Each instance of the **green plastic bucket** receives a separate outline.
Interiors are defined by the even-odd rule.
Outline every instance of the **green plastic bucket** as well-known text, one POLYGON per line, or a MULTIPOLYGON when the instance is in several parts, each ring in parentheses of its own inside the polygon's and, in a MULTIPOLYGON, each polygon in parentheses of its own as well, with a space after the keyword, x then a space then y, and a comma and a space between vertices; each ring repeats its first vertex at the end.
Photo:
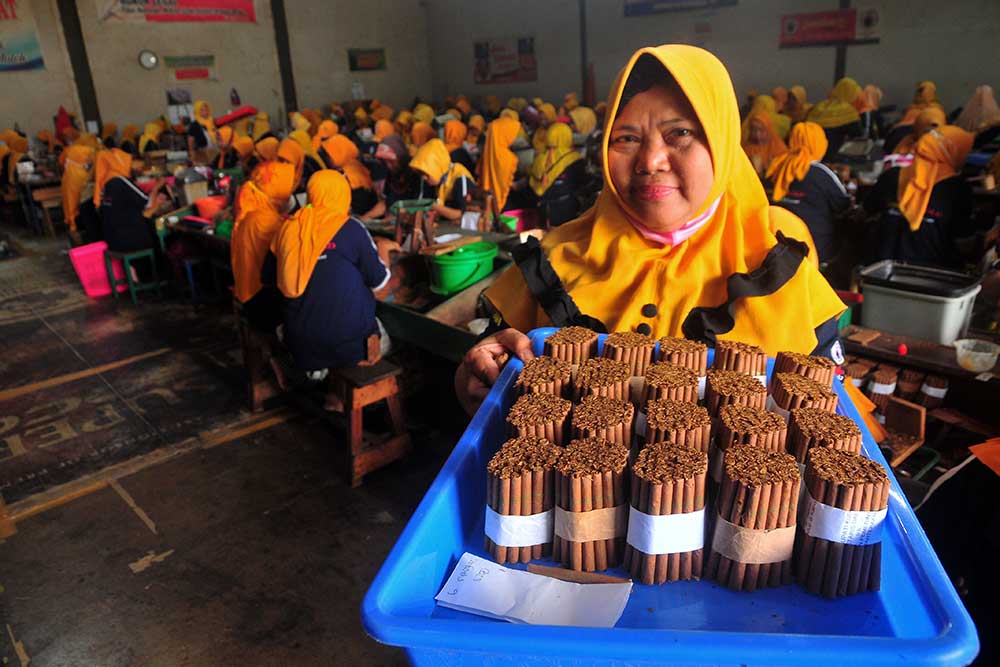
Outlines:
POLYGON ((413 199, 411 200, 400 200, 394 203, 390 208, 390 213, 395 214, 400 208, 408 213, 414 213, 420 211, 429 211, 434 203, 434 199, 413 199))
POLYGON ((497 253, 497 245, 483 241, 461 247, 451 252, 429 258, 431 277, 431 290, 437 294, 450 295, 462 290, 490 274, 493 269, 493 261, 497 253))

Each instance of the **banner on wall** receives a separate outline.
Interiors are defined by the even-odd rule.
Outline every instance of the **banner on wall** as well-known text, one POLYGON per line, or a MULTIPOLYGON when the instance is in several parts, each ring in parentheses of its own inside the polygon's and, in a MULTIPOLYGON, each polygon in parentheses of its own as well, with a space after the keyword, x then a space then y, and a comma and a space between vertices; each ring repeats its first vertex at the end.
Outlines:
POLYGON ((211 22, 256 23, 254 0, 96 0, 98 9, 98 16, 101 21, 156 22, 211 22))
POLYGON ((386 70, 386 63, 385 50, 382 48, 352 49, 348 49, 348 62, 350 71, 363 71, 386 70))
POLYGON ((164 56, 163 60, 166 68, 170 70, 172 79, 177 82, 182 82, 196 80, 214 80, 214 55, 188 55, 186 56, 164 56))
POLYGON ((873 8, 852 8, 841 10, 785 15, 781 17, 781 29, 779 41, 779 47, 783 48, 878 43, 880 36, 880 16, 878 10, 873 8))
POLYGON ((704 10, 736 5, 739 0, 624 0, 624 16, 629 17, 644 16, 657 13, 704 10))
POLYGON ((37 30, 30 4, 23 0, 3 0, 0 4, 0 71, 11 71, 44 69, 44 62, 37 34, 37 30))
POLYGON ((474 80, 476 84, 515 83, 513 82, 533 82, 537 80, 537 63, 534 50, 534 37, 518 37, 474 42, 474 80))

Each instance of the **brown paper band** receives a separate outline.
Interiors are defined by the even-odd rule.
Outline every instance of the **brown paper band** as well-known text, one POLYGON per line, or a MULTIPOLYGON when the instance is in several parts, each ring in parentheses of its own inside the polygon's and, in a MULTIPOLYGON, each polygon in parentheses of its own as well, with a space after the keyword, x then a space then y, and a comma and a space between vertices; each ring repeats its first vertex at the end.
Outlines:
POLYGON ((736 525, 718 515, 711 549, 732 561, 747 564, 764 564, 782 562, 792 557, 796 526, 766 530, 750 529, 736 525))
POLYGON ((627 529, 628 505, 622 504, 614 507, 583 512, 571 512, 556 506, 555 510, 554 531, 555 535, 563 539, 574 542, 585 542, 625 537, 627 529))

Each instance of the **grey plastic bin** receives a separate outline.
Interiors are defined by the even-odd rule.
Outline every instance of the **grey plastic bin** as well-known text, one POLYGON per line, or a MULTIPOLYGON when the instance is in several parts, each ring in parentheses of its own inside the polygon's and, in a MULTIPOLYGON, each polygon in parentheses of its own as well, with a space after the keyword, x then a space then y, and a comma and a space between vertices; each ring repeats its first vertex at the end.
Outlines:
POLYGON ((979 278, 956 272, 890 260, 886 260, 865 267, 860 273, 861 285, 864 296, 861 319, 862 326, 893 334, 910 336, 925 339, 946 345, 963 336, 969 324, 975 299, 980 290, 979 278))

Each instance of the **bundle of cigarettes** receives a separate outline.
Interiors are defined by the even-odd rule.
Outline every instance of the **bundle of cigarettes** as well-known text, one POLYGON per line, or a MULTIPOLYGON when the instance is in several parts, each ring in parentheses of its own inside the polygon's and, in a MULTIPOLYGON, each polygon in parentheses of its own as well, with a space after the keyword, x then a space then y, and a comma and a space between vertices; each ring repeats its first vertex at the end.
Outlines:
POLYGON ((698 377, 694 371, 668 362, 658 362, 650 365, 646 370, 644 379, 645 387, 642 403, 643 406, 650 401, 661 399, 669 399, 677 401, 698 402, 698 377))
POLYGON ((544 354, 553 358, 566 361, 573 365, 577 365, 597 355, 598 345, 598 334, 592 330, 577 326, 571 326, 560 329, 548 337, 544 343, 544 354))
POLYGON ((853 385, 857 387, 862 387, 866 384, 868 377, 875 365, 874 363, 863 358, 857 358, 844 365, 846 375, 850 377, 853 385))
POLYGON ((562 446, 568 438, 564 437, 568 434, 567 422, 572 408, 572 402, 554 395, 545 393, 532 393, 520 396, 509 411, 507 419, 515 436, 520 437, 528 436, 542 438, 562 446))
POLYGON ((748 591, 790 583, 792 578, 791 558, 793 549, 800 481, 799 471, 792 456, 781 452, 768 452, 756 447, 735 447, 726 452, 710 555, 704 575, 735 591, 748 591))
POLYGON ((832 386, 836 369, 836 364, 832 359, 793 352, 778 352, 775 360, 774 373, 794 373, 814 380, 827 387, 832 386))
POLYGON ((624 362, 606 358, 598 357, 585 360, 579 367, 574 386, 574 399, 578 401, 585 396, 592 394, 626 400, 630 399, 630 382, 631 374, 629 366, 624 362))
POLYGON ((684 448, 668 443, 658 443, 647 446, 641 453, 633 466, 628 541, 625 547, 623 567, 644 584, 660 584, 682 580, 700 579, 703 565, 705 486, 708 461, 705 453, 684 448), (656 519, 662 516, 674 516, 675 520, 656 519))
POLYGON ((604 396, 590 395, 583 398, 582 402, 573 409, 571 422, 573 437, 577 439, 597 438, 622 445, 626 447, 630 446, 634 419, 634 407, 631 402, 604 396))
POLYGON ((747 405, 764 409, 767 399, 767 391, 764 385, 757 379, 743 372, 730 370, 713 370, 708 371, 705 396, 707 408, 711 415, 717 417, 722 406, 732 404, 747 405))
MULTIPOLYGON (((561 448, 542 438, 521 437, 507 441, 487 465, 487 506, 497 516, 489 517, 487 530, 500 540, 505 533, 503 525, 494 529, 489 518, 495 519, 498 524, 506 520, 501 517, 512 516, 539 517, 539 523, 544 523, 543 513, 552 510, 554 501, 554 476, 553 467, 561 452, 561 448)), ((551 533, 544 529, 537 532, 548 535, 538 543, 525 546, 509 546, 497 544, 487 535, 485 547, 491 558, 500 564, 520 562, 524 563, 551 554, 551 533)))
POLYGON ((869 397, 876 406, 876 410, 880 413, 884 414, 889 399, 895 392, 899 368, 888 365, 880 365, 871 375, 868 389, 869 391, 869 397))
POLYGON ((797 569, 796 576, 799 583, 810 592, 832 598, 880 589, 881 573, 881 528, 888 502, 889 484, 886 472, 882 466, 858 454, 826 447, 809 450, 804 480, 808 491, 803 504, 800 530, 796 540, 797 569))
POLYGON ((604 570, 618 565, 623 555, 627 523, 627 477, 628 451, 624 446, 595 438, 571 441, 555 463, 555 513, 553 547, 553 558, 573 570, 590 572, 604 570))
POLYGON ((719 340, 716 344, 713 369, 735 371, 753 376, 766 376, 767 355, 760 347, 737 341, 719 340))
POLYGON ((921 371, 914 369, 904 369, 898 376, 896 387, 896 394, 901 398, 908 401, 913 401, 917 399, 920 393, 921 388, 925 379, 925 375, 921 371))
POLYGON ((721 407, 713 450, 710 455, 711 459, 711 477, 716 484, 721 483, 724 456, 731 447, 747 445, 774 452, 785 452, 787 425, 780 415, 759 408, 735 404, 721 407))
POLYGON ((645 373, 646 369, 652 361, 656 342, 652 337, 637 332, 629 331, 627 332, 617 332, 609 334, 604 341, 603 357, 623 362, 630 368, 630 376, 640 377, 645 373))
POLYGON ((694 371, 700 377, 705 376, 707 367, 707 346, 703 343, 682 338, 664 337, 659 340, 659 360, 681 366, 694 371))
POLYGON ((545 393, 569 399, 572 395, 572 365, 567 361, 544 356, 540 356, 526 362, 515 384, 515 390, 518 395, 529 393, 545 393))
POLYGON ((928 409, 932 409, 940 407, 943 403, 949 387, 948 379, 937 375, 927 375, 920 390, 919 403, 928 409))
POLYGON ((837 402, 837 394, 833 392, 829 385, 824 385, 816 381, 795 373, 775 373, 772 382, 772 396, 774 404, 787 418, 787 411, 801 407, 814 407, 832 412, 836 410, 837 402))
POLYGON ((709 449, 712 422, 707 410, 703 407, 691 402, 661 399, 648 402, 646 408, 646 427, 645 440, 647 444, 669 442, 683 448, 707 453, 709 449))
POLYGON ((859 427, 848 417, 816 408, 806 407, 791 410, 789 424, 788 449, 798 463, 805 464, 808 452, 817 447, 824 447, 856 453, 861 453, 862 435, 859 427))

